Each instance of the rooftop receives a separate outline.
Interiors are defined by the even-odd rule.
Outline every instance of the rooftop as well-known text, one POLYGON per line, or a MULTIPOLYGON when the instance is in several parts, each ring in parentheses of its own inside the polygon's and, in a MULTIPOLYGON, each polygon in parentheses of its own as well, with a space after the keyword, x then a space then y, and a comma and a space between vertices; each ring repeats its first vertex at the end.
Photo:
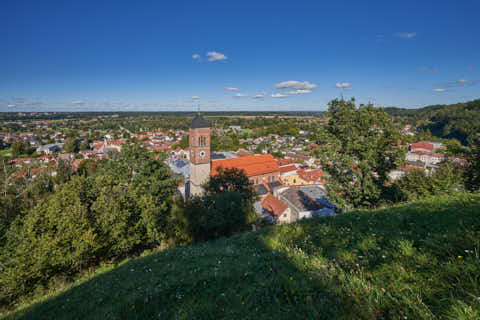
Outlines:
POLYGON ((324 190, 318 186, 312 185, 308 186, 290 187, 281 192, 281 197, 285 199, 289 203, 299 212, 308 211, 316 211, 326 207, 333 207, 326 197, 326 194, 324 190))
POLYGON ((289 206, 282 201, 276 198, 272 195, 271 194, 267 194, 264 198, 261 203, 263 208, 277 218, 280 217, 283 213, 288 207, 289 206))
POLYGON ((217 174, 217 169, 221 167, 225 169, 228 168, 236 168, 242 170, 244 170, 246 175, 250 177, 265 174, 279 171, 279 167, 277 163, 271 154, 265 154, 263 155, 258 155, 235 158, 229 159, 212 161, 211 168, 211 175, 214 176, 217 174))
POLYGON ((208 121, 203 118, 200 114, 201 113, 197 113, 191 124, 190 128, 194 129, 199 128, 209 128, 209 126, 208 121))

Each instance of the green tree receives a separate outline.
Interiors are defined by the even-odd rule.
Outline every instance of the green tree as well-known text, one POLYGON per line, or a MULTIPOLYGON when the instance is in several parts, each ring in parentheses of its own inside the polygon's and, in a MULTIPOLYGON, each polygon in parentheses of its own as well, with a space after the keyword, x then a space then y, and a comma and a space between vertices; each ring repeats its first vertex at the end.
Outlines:
POLYGON ((64 160, 58 160, 57 163, 56 167, 56 171, 55 182, 58 184, 62 184, 70 180, 74 172, 72 167, 70 161, 64 160))
POLYGON ((179 147, 182 149, 187 149, 189 146, 189 136, 187 135, 182 138, 182 139, 179 143, 179 147))
POLYGON ((87 176, 93 175, 96 172, 98 165, 96 161, 91 159, 86 159, 82 161, 81 161, 78 167, 77 173, 80 175, 87 176))
POLYGON ((465 149, 457 139, 449 139, 445 142, 445 146, 448 154, 453 155, 459 156, 464 154, 466 150, 465 149))
POLYGON ((76 272, 96 259, 96 253, 101 244, 95 240, 94 217, 88 209, 91 202, 90 193, 92 189, 84 178, 75 178, 63 186, 56 194, 30 211, 24 218, 15 222, 7 235, 8 239, 3 259, 4 269, 0 277, 0 294, 5 296, 12 300, 35 289, 38 284, 44 283, 53 276, 68 275, 76 272))
POLYGON ((63 146, 63 151, 67 153, 74 153, 79 151, 80 142, 78 138, 74 137, 71 137, 67 138, 63 146))
POLYGON ((383 110, 374 108, 372 105, 356 107, 354 98, 350 101, 340 100, 332 100, 329 105, 329 123, 325 130, 325 134, 328 138, 329 144, 326 148, 322 148, 319 155, 330 177, 327 189, 329 196, 333 202, 344 208, 355 207, 375 207, 381 201, 382 193, 386 191, 385 185, 388 181, 388 173, 402 163, 404 158, 404 151, 399 148, 395 148, 395 144, 400 138, 399 130, 392 120, 383 110))
POLYGON ((82 142, 79 147, 79 150, 89 150, 90 148, 90 146, 91 140, 87 138, 85 138, 82 142))
POLYGON ((12 157, 15 158, 19 157, 21 155, 28 154, 29 152, 29 146, 28 146, 24 143, 20 141, 16 141, 12 143, 11 148, 12 157))
POLYGON ((255 200, 256 194, 255 190, 252 184, 246 175, 245 172, 236 168, 223 168, 221 167, 217 169, 217 174, 211 177, 207 183, 204 187, 206 194, 211 195, 219 194, 225 192, 239 192, 246 201, 252 202, 255 200))
POLYGON ((395 202, 409 201, 416 200, 435 195, 445 195, 460 191, 462 190, 463 181, 463 177, 461 169, 455 165, 447 162, 440 165, 433 174, 427 174, 424 170, 414 169, 401 178, 395 181, 392 186, 393 200, 395 202))
POLYGON ((237 169, 224 169, 220 168, 217 175, 212 177, 204 187, 205 191, 205 195, 201 197, 193 197, 185 200, 181 199, 177 200, 168 221, 169 230, 170 236, 180 243, 189 243, 199 241, 206 241, 225 236, 229 236, 235 233, 247 230, 257 221, 256 213, 253 208, 253 202, 255 199, 255 190, 244 172, 237 169))
POLYGON ((480 135, 477 133, 476 139, 472 139, 474 143, 471 148, 471 152, 468 157, 468 162, 465 174, 465 185, 468 191, 476 192, 480 191, 480 135))

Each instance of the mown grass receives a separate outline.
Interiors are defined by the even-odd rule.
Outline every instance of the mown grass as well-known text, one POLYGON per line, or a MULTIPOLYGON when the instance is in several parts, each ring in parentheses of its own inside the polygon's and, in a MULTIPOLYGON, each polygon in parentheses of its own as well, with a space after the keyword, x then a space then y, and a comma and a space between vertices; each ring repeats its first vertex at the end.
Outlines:
POLYGON ((112 270, 105 270, 89 280, 85 278, 69 289, 51 296, 8 315, 8 319, 305 319, 480 319, 480 195, 455 195, 450 197, 438 197, 427 200, 374 211, 357 211, 340 216, 315 219, 294 224, 266 228, 258 232, 241 234, 230 238, 172 250, 129 261, 112 270))

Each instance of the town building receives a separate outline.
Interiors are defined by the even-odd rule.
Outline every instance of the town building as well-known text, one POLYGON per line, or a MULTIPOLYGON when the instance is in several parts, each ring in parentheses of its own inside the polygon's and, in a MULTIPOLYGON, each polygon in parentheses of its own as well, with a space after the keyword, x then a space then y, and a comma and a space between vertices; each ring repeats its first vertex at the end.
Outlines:
POLYGON ((288 205, 291 210, 291 214, 287 222, 294 222, 298 220, 321 216, 333 215, 335 210, 334 206, 327 198, 326 192, 322 186, 316 185, 308 185, 306 186, 296 186, 279 188, 274 191, 274 196, 288 205))
POLYGON ((418 151, 425 152, 433 152, 434 150, 434 145, 428 142, 426 142, 422 141, 422 142, 413 143, 410 147, 410 150, 414 152, 418 151))
POLYGON ((257 155, 221 160, 212 161, 211 170, 211 175, 214 176, 218 173, 219 168, 227 169, 228 168, 234 168, 243 170, 251 182, 255 185, 271 182, 278 181, 280 176, 280 170, 277 162, 271 154, 263 154, 261 155, 257 155))

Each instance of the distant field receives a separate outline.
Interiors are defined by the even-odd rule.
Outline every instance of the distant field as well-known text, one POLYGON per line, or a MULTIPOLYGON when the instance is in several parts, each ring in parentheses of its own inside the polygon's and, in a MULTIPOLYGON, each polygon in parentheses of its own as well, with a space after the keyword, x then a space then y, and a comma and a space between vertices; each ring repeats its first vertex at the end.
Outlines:
MULTIPOLYGON (((453 195, 372 211, 356 211, 340 216, 314 219, 294 224, 264 228, 260 231, 241 234, 231 238, 167 251, 126 262, 115 268, 107 267, 91 278, 86 276, 74 286, 36 300, 36 304, 23 305, 21 310, 7 319, 480 319, 480 195, 453 195)), ((60 279, 57 286, 62 287, 60 279)))

